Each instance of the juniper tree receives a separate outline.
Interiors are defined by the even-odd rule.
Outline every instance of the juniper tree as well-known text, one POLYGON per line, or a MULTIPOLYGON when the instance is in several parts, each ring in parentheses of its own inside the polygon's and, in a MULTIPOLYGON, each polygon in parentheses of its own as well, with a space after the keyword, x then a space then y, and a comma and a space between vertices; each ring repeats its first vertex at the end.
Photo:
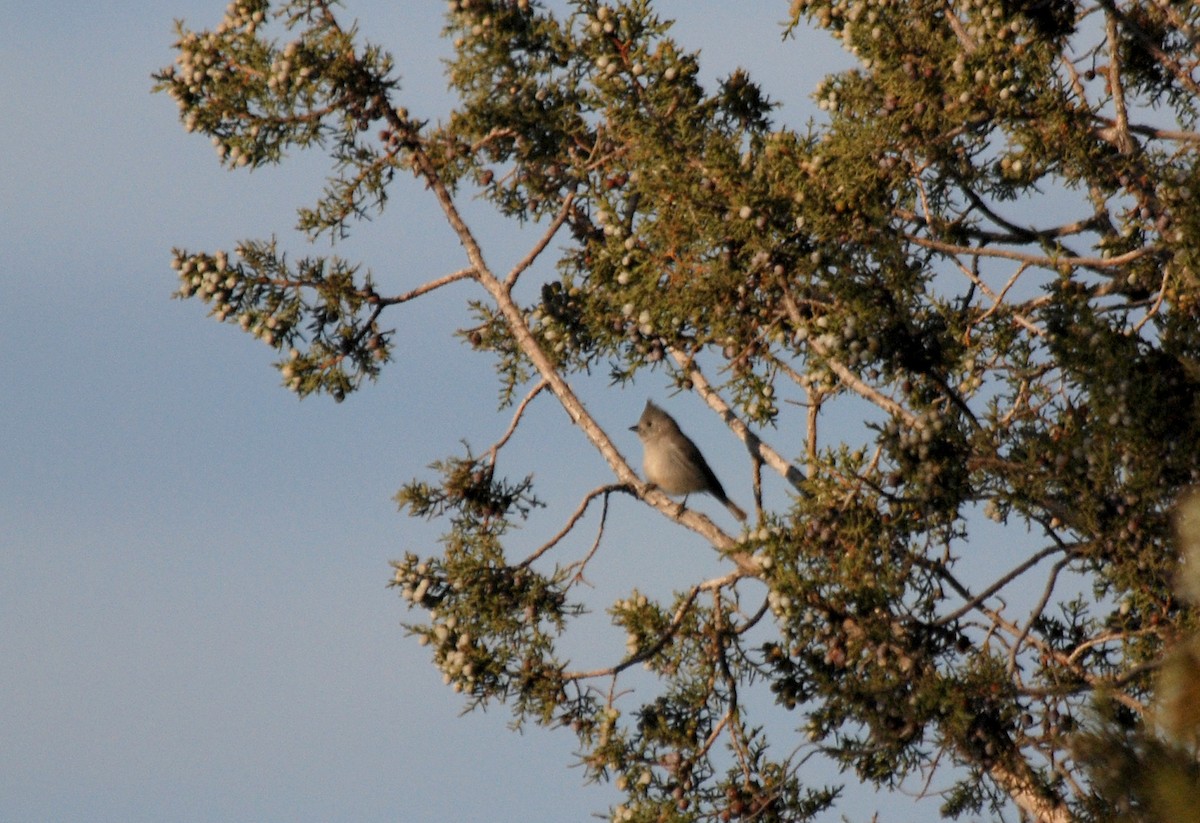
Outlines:
POLYGON ((392 55, 357 31, 333 2, 235 0, 212 31, 178 24, 177 59, 154 79, 178 104, 184 127, 211 137, 221 163, 234 168, 278 163, 300 147, 328 153, 334 177, 298 225, 308 238, 339 237, 378 214, 397 187, 425 195, 461 242, 462 258, 444 260, 445 275, 408 291, 338 256, 286 257, 273 240, 243 240, 230 251, 174 251, 180 296, 196 298, 278 351, 283 384, 298 394, 344 397, 376 376, 406 345, 389 320, 449 283, 469 282, 476 321, 461 340, 491 362, 515 431, 532 403, 558 403, 611 469, 539 546, 512 528, 537 504, 536 477, 504 476, 505 437, 487 452, 451 455, 396 495, 411 515, 445 520, 445 540, 396 561, 393 583, 419 616, 411 628, 468 706, 506 703, 518 718, 574 734, 589 777, 612 780, 624 795, 613 820, 805 820, 836 804, 838 788, 807 785, 801 765, 811 756, 829 758, 863 782, 937 793, 943 815, 1013 808, 1033 820, 1101 819, 1114 809, 1072 748, 1072 735, 1101 695, 1114 734, 1146 734, 1154 674, 1165 648, 1195 621, 1171 586, 1176 563, 1166 516, 1175 496, 1198 478, 1200 347, 1196 5, 1161 2, 806 0, 745 13, 787 16, 781 35, 812 25, 841 41, 855 67, 827 77, 796 53, 796 81, 811 86, 828 119, 812 125, 779 122, 768 92, 741 70, 706 88, 698 54, 674 39, 649 2, 452 0, 446 14, 453 113, 439 122, 405 107, 392 55), (750 527, 735 534, 642 482, 575 389, 592 375, 694 393, 746 447, 758 504, 750 527), (614 501, 648 506, 730 559, 726 575, 682 583, 672 602, 633 593, 613 603, 594 603, 580 573, 596 551, 614 550, 602 516, 614 501), (510 271, 493 270, 460 203, 475 196, 527 231, 529 251, 510 271), (585 610, 605 610, 628 638, 626 655, 579 668, 558 651, 585 610), (965 560, 984 528, 1002 535, 1006 570, 981 583, 965 560), (766 727, 750 708, 761 691, 788 713, 766 727), (565 539, 586 518, 602 526, 595 542, 565 539), (850 436, 831 417, 859 420, 850 436))

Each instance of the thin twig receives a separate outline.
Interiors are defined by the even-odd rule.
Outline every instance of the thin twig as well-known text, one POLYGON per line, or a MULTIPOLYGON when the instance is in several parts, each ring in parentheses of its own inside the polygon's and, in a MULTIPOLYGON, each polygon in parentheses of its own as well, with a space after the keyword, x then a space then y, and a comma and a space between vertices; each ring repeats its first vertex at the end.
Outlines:
POLYGON ((1013 274, 1005 284, 995 298, 994 305, 979 317, 978 323, 986 319, 998 309, 1000 305, 1004 304, 1004 300, 1007 294, 1016 283, 1021 276, 1029 267, 1029 263, 1021 263, 1013 274))
POLYGON ((739 570, 735 570, 725 575, 703 582, 692 587, 684 601, 677 610, 665 632, 654 645, 639 652, 614 666, 590 671, 576 672, 566 672, 562 676, 564 682, 571 682, 602 677, 613 677, 632 666, 656 656, 676 634, 699 594, 705 591, 715 591, 732 584, 749 575, 739 570))
POLYGON ((1158 246, 1151 244, 1113 257, 1086 257, 1074 255, 1055 257, 1025 253, 1004 249, 959 245, 907 233, 904 238, 913 244, 936 251, 956 255, 986 257, 1014 260, 1056 271, 1061 266, 1088 268, 1100 271, 1117 268, 1158 251, 1158 246))
POLYGON ((561 208, 556 216, 542 236, 521 261, 516 264, 504 280, 504 287, 507 291, 511 292, 521 274, 538 258, 567 219, 573 209, 574 193, 568 193, 564 199, 561 208))
POLYGON ((734 629, 734 634, 741 635, 753 628, 765 615, 769 609, 769 599, 765 599, 754 615, 750 616, 739 628, 734 629))
MULTIPOLYGON (((980 322, 995 311, 1002 305, 1006 305, 1016 322, 1030 332, 1038 336, 1044 336, 1045 332, 1033 322, 1017 311, 1017 307, 1010 304, 1003 304, 1002 295, 995 292, 983 281, 976 270, 958 263, 958 267, 971 282, 993 301, 993 307, 975 322, 980 322)), ((1031 264, 1023 262, 1018 271, 1018 275, 1031 264)), ((1010 283, 1016 282, 1010 279, 1010 283)))
POLYGON ((542 378, 524 398, 518 406, 508 428, 502 437, 489 450, 491 463, 494 467, 499 450, 507 443, 514 433, 529 403, 542 391, 548 387, 548 382, 542 378))
POLYGON ((586 512, 591 503, 596 497, 604 496, 605 502, 611 493, 619 491, 631 493, 630 489, 623 484, 612 484, 599 487, 589 492, 569 518, 561 530, 519 564, 518 567, 527 567, 537 560, 561 541, 571 531, 586 512))
POLYGON ((933 625, 942 626, 951 623, 982 604, 987 599, 1047 557, 1067 549, 1059 545, 1051 545, 1037 552, 1000 578, 994 583, 978 595, 972 596, 965 590, 967 602, 951 613, 942 617, 935 621, 933 625))
POLYGON ((634 654, 614 666, 586 672, 566 672, 561 676, 564 682, 601 677, 614 676, 640 662, 653 658, 673 639, 701 591, 701 585, 695 585, 690 591, 683 603, 678 607, 667 628, 654 644, 634 654))
POLYGON ((404 294, 386 298, 380 298, 379 305, 395 305, 410 301, 453 282, 473 277, 477 273, 471 266, 451 273, 432 281, 426 283, 404 294))
POLYGON ((1156 298, 1153 304, 1147 311, 1145 315, 1133 328, 1133 335, 1138 335, 1147 322, 1158 313, 1164 300, 1170 276, 1170 268, 1164 267, 1162 282, 1156 298))
MULTIPOLYGON (((1057 578, 1070 559, 1069 557, 1060 560, 1052 566, 1042 595, 1019 634, 1011 646, 1009 654, 1009 672, 1014 672, 1017 668, 1017 660, 1021 647, 1032 630, 1033 626, 1041 616, 1054 592, 1057 582, 1057 578)), ((1068 657, 1067 662, 1071 662, 1068 657)))
POLYGON ((591 546, 583 558, 566 566, 563 570, 575 569, 574 582, 587 582, 583 576, 584 569, 598 550, 602 539, 607 520, 609 495, 605 495, 602 502, 602 507, 596 534, 591 546))
POLYGON ((963 47, 963 51, 968 55, 972 54, 977 50, 977 46, 973 39, 966 30, 954 10, 952 3, 945 3, 944 15, 954 33, 959 40, 963 47))
POLYGON ((759 438, 735 415, 730 407, 709 383, 703 373, 685 353, 671 346, 668 351, 674 360, 685 370, 692 382, 694 390, 722 419, 731 430, 746 446, 748 450, 781 475, 799 491, 803 492, 804 476, 797 468, 759 438))
MULTIPOLYGON (((895 401, 879 392, 874 388, 863 381, 838 360, 815 338, 810 336, 808 342, 811 349, 817 354, 822 357, 828 366, 849 389, 875 404, 892 415, 901 418, 910 427, 915 425, 916 417, 895 401)), ((793 324, 798 328, 804 326, 799 307, 790 294, 785 289, 782 299, 783 306, 793 324)))

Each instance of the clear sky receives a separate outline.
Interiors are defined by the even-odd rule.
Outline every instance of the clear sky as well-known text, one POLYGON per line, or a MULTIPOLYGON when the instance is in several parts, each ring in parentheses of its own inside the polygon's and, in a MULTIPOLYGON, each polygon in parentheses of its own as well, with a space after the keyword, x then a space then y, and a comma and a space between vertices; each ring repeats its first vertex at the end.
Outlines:
MULTIPOLYGON (((322 397, 301 402, 280 387, 268 348, 206 317, 200 303, 172 300, 171 247, 212 250, 277 232, 286 247, 304 250, 293 231, 296 207, 314 202, 325 169, 316 157, 249 174, 222 171, 206 139, 182 131, 171 99, 149 93, 151 72, 171 61, 172 18, 209 28, 221 18, 223 0, 127 0, 115 3, 20 3, 0 2, 0 608, 0 821, 584 821, 616 798, 608 788, 583 785, 568 734, 508 732, 506 708, 460 717, 461 704, 400 624, 409 617, 397 593, 386 588, 391 557, 430 550, 440 528, 398 515, 389 497, 433 460, 458 451, 460 437, 484 448, 504 431, 509 413, 495 414, 489 364, 453 340, 469 291, 453 289, 392 318, 399 357, 380 381, 339 406, 322 397)), ((799 127, 815 110, 806 98, 822 74, 846 62, 838 46, 818 36, 786 43, 779 38, 788 3, 677 3, 661 4, 665 15, 687 15, 675 33, 685 47, 702 47, 704 76, 714 78, 744 64, 785 104, 780 117, 799 127)), ((723 568, 696 538, 660 529, 658 516, 623 500, 612 540, 591 569, 600 604, 634 586, 664 595, 723 568)), ((460 251, 419 191, 408 188, 381 219, 359 231, 342 252, 362 259, 386 282, 407 287, 463 266, 460 251)), ((410 110, 435 117, 449 109, 439 58, 442 3, 346 0, 371 38, 395 50, 410 110)), ((518 477, 524 448, 552 504, 572 507, 580 492, 612 478, 559 410, 546 401, 533 410, 537 433, 509 447, 518 477)), ((693 398, 672 398, 669 410, 695 412, 688 426, 743 507, 750 503, 749 483, 733 469, 740 450, 693 398)), ((666 400, 665 386, 651 379, 624 393, 600 380, 581 389, 615 433, 634 422, 646 397, 666 400)), ((529 239, 481 217, 485 248, 500 269, 523 255, 529 239)), ((530 530, 552 530, 563 512, 553 509, 530 530)), ((619 654, 621 638, 604 637, 599 654, 619 654)), ((915 820, 916 809, 905 803, 890 820, 915 820)), ((630 433, 618 445, 631 457, 639 450, 630 433)), ((865 820, 877 803, 845 809, 865 820)))

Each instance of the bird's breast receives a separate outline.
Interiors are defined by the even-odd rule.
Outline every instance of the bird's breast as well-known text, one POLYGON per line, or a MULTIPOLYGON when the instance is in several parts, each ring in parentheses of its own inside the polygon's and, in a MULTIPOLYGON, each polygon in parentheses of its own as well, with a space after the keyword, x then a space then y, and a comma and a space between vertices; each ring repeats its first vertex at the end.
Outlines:
POLYGON ((644 469, 647 480, 669 494, 679 495, 702 491, 708 487, 702 471, 683 449, 672 443, 660 439, 646 444, 644 454, 644 469))

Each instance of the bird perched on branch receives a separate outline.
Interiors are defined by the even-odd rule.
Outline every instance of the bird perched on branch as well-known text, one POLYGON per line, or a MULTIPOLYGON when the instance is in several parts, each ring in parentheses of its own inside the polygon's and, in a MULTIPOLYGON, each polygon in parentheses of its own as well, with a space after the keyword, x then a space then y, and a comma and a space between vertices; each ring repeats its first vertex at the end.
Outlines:
POLYGON ((719 481, 694 442, 683 433, 674 419, 651 401, 647 401, 645 408, 636 426, 629 428, 636 433, 644 446, 643 467, 647 481, 670 495, 683 495, 685 504, 687 495, 694 492, 707 492, 723 503, 739 521, 746 521, 747 514, 729 499, 719 481))

